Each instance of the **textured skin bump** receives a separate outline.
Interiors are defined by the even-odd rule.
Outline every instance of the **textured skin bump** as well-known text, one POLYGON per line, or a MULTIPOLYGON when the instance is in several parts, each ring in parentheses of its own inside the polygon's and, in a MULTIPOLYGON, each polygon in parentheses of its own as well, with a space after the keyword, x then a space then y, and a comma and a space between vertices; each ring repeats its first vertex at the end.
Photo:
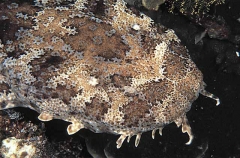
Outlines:
POLYGON ((124 2, 120 0, 114 2, 110 1, 98 2, 96 6, 92 6, 95 1, 88 2, 83 0, 77 0, 76 2, 67 4, 63 7, 50 1, 49 5, 36 2, 36 8, 25 4, 14 7, 5 7, 2 3, 0 15, 2 17, 1 22, 6 23, 10 26, 8 31, 16 33, 6 35, 1 39, 0 50, 0 101, 1 109, 23 106, 40 112, 39 119, 43 121, 48 121, 54 118, 64 120, 72 123, 67 129, 69 134, 73 134, 84 127, 95 132, 104 132, 122 135, 117 142, 119 149, 127 136, 129 141, 131 136, 137 135, 135 145, 139 144, 141 133, 154 130, 152 138, 158 128, 160 134, 163 127, 172 122, 182 125, 183 132, 187 132, 192 140, 191 129, 187 122, 186 114, 190 109, 192 103, 204 89, 203 76, 187 53, 187 49, 182 45, 173 30, 167 29, 160 25, 156 26, 150 18, 141 13, 137 15, 127 9, 124 2))

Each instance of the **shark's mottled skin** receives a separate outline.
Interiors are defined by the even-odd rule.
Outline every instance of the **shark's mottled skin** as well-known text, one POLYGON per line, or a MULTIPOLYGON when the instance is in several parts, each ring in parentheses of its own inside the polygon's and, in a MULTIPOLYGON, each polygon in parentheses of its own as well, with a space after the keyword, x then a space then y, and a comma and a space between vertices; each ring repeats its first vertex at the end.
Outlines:
POLYGON ((150 18, 141 13, 137 15, 127 9, 124 2, 120 0, 115 2, 106 1, 93 7, 94 1, 89 2, 82 0, 77 0, 76 2, 63 5, 51 3, 47 4, 36 3, 37 7, 24 4, 18 6, 17 4, 1 5, 0 17, 3 22, 9 23, 9 33, 4 35, 1 39, 0 50, 0 101, 1 109, 11 108, 19 106, 28 107, 40 113, 38 118, 43 121, 49 121, 53 119, 59 119, 71 122, 67 129, 69 134, 73 134, 83 128, 89 129, 95 132, 104 132, 122 135, 116 142, 119 149, 127 136, 130 141, 131 136, 136 135, 135 145, 138 146, 142 132, 153 130, 153 137, 157 129, 161 131, 164 126, 172 122, 182 127, 182 132, 187 132, 190 138, 188 144, 192 141, 193 136, 185 114, 190 110, 192 102, 197 99, 199 93, 214 98, 219 103, 219 99, 204 90, 203 76, 189 56, 186 48, 182 45, 173 30, 167 29, 160 25, 156 26, 150 18))

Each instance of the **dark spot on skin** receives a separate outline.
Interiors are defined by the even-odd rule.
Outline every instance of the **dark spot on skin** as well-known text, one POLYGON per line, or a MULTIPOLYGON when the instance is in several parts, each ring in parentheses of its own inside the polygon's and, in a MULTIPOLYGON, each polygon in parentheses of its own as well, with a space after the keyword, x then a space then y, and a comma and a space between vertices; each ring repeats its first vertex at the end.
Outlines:
POLYGON ((50 57, 46 59, 46 63, 49 63, 51 65, 55 65, 61 63, 63 61, 62 57, 56 56, 50 56, 50 57))
POLYGON ((29 155, 28 154, 27 152, 26 152, 22 152, 22 155, 21 153, 20 158, 24 158, 29 155))
POLYGON ((1 109, 4 109, 7 105, 6 101, 2 101, 0 104, 1 105, 1 109))

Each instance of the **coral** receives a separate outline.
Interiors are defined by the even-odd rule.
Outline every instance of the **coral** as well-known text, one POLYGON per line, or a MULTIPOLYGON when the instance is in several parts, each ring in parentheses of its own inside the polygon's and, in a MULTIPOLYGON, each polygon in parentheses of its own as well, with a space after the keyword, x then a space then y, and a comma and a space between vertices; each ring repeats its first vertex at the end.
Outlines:
POLYGON ((199 16, 204 14, 208 12, 211 6, 222 4, 226 1, 224 0, 168 0, 168 1, 171 5, 170 11, 173 11, 174 8, 177 8, 181 13, 186 14, 195 15, 199 16))
POLYGON ((24 117, 21 113, 11 109, 6 109, 8 110, 1 111, 0 114, 0 137, 1 143, 0 152, 0 156, 3 156, 4 158, 13 157, 20 157, 29 158, 38 155, 40 156, 45 148, 45 144, 46 140, 43 130, 43 126, 40 125, 42 124, 37 125, 31 122, 27 121, 23 121, 24 117))
POLYGON ((0 11, 1 23, 9 25, 7 32, 14 32, 14 34, 4 32, 0 49, 0 101, 1 109, 13 108, 18 106, 31 108, 39 113, 38 120, 47 121, 58 119, 71 122, 67 129, 68 134, 74 134, 84 127, 98 133, 103 132, 121 135, 117 141, 117 147, 120 148, 126 137, 129 141, 132 136, 136 134, 135 146, 138 146, 142 133, 152 130, 154 135, 157 129, 161 130, 165 125, 173 122, 182 127, 182 131, 189 134, 189 145, 193 138, 186 114, 190 109, 193 102, 200 93, 215 99, 219 105, 219 99, 213 95, 205 91, 205 85, 202 74, 193 62, 173 30, 167 29, 162 26, 156 26, 151 19, 142 13, 136 14, 129 10, 122 0, 98 2, 93 8, 94 1, 88 4, 86 0, 79 0, 72 2, 65 1, 35 1, 36 7, 24 4, 16 7, 7 8, 4 4, 0 4, 0 11), (60 6, 64 2, 65 6, 60 6))
POLYGON ((36 147, 31 144, 24 141, 24 140, 13 138, 15 137, 13 137, 5 139, 2 141, 1 152, 4 157, 23 157, 28 158, 33 157, 36 153, 36 147))
MULTIPOLYGON (((32 122, 28 121, 29 117, 29 111, 25 113, 21 112, 25 110, 19 109, 9 109, 0 111, 0 139, 1 143, 0 150, 0 157, 8 158, 12 156, 13 157, 25 157, 23 158, 32 157, 39 157, 52 158, 56 158, 60 156, 64 158, 73 157, 84 157, 84 154, 82 152, 81 138, 77 137, 78 139, 67 138, 59 140, 54 137, 45 136, 45 128, 44 123, 38 121, 32 122)), ((30 120, 35 120, 34 118, 30 120)))
POLYGON ((124 0, 131 5, 134 5, 139 7, 141 5, 150 10, 158 10, 160 5, 166 2, 169 7, 169 11, 172 12, 173 12, 175 8, 181 12, 181 13, 186 14, 192 16, 192 15, 196 16, 200 16, 208 12, 209 11, 211 6, 214 6, 225 3, 225 0, 134 0, 132 1, 128 0, 124 0))

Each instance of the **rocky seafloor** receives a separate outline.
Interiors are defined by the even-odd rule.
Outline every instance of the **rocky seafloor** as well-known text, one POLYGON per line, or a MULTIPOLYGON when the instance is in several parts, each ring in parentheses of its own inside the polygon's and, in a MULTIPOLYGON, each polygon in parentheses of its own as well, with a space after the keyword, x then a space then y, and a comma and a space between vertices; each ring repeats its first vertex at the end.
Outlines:
MULTIPOLYGON (((207 90, 219 97, 221 101, 220 105, 216 107, 214 101, 200 95, 198 99, 193 104, 191 109, 187 114, 188 119, 195 137, 191 145, 185 145, 188 139, 187 134, 182 134, 181 129, 177 128, 175 124, 170 124, 164 128, 162 136, 157 135, 153 141, 151 137, 151 132, 143 133, 139 146, 136 148, 133 141, 125 144, 118 150, 115 143, 118 138, 118 136, 103 133, 97 134, 85 129, 79 131, 76 135, 69 136, 66 131, 68 123, 60 120, 53 120, 49 122, 42 122, 37 119, 38 114, 31 110, 22 108, 0 111, 0 141, 12 137, 23 140, 23 144, 30 141, 36 148, 37 157, 76 158, 100 157, 117 158, 123 157, 140 158, 163 158, 174 157, 183 158, 187 157, 196 158, 206 157, 221 158, 235 158, 240 157, 240 82, 240 47, 240 10, 239 12, 240 2, 236 0, 226 0, 225 4, 212 8, 208 14, 211 18, 199 22, 186 15, 185 16, 177 12, 171 13, 166 9, 167 5, 163 4, 158 11, 150 11, 143 8, 144 7, 137 8, 154 19, 154 21, 173 29, 188 49, 193 60, 204 75, 204 80, 207 84, 207 90), (196 43, 195 38, 204 31, 207 29, 208 33, 196 43)), ((1 33, 4 27, 1 23, 0 28, 1 33)))

